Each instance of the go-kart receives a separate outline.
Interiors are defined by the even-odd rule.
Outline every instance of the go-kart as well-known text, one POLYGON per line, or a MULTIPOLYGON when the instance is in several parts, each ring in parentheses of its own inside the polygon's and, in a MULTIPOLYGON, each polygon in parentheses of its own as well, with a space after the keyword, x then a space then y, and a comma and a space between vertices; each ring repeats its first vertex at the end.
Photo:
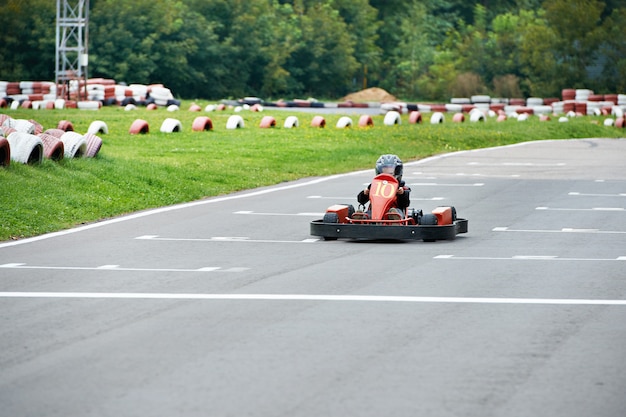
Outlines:
POLYGON ((440 206, 425 214, 420 210, 409 208, 403 211, 396 209, 396 194, 399 184, 397 179, 392 175, 383 173, 376 176, 371 183, 369 195, 370 202, 368 210, 355 210, 352 204, 336 204, 329 207, 324 214, 323 219, 315 220, 310 223, 310 235, 319 236, 326 240, 337 240, 338 238, 384 240, 422 240, 428 242, 454 239, 458 233, 468 233, 468 220, 457 217, 456 209, 452 206, 440 206))

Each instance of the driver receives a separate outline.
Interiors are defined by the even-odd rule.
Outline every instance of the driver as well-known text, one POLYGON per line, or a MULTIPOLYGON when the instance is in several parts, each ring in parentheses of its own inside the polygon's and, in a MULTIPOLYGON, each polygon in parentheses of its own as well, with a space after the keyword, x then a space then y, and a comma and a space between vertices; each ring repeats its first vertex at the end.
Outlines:
MULTIPOLYGON (((376 162, 375 167, 376 176, 383 173, 393 175, 398 181, 399 185, 396 194, 396 209, 392 209, 395 213, 389 213, 388 218, 403 218, 406 209, 410 204, 409 196, 411 189, 405 185, 405 181, 402 180, 403 168, 403 163, 396 154, 386 154, 380 156, 376 162)), ((368 187, 360 192, 357 197, 359 204, 363 206, 369 202, 369 195, 371 184, 369 184, 368 187)))

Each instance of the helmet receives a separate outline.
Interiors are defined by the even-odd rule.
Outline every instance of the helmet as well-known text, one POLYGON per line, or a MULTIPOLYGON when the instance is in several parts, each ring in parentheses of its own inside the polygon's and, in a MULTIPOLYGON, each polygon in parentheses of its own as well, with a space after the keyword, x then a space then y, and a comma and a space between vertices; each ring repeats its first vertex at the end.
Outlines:
POLYGON ((375 170, 377 175, 382 173, 386 173, 391 174, 399 181, 401 181, 403 172, 403 164, 397 155, 391 154, 387 154, 380 156, 376 163, 375 170))

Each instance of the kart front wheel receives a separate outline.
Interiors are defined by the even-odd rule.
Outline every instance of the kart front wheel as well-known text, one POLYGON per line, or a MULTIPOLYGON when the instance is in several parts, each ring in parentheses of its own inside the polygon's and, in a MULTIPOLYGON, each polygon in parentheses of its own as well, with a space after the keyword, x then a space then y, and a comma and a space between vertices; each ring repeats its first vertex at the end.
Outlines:
MULTIPOLYGON (((325 223, 339 223, 339 218, 337 213, 333 212, 328 212, 324 214, 323 221, 325 223)), ((337 240, 337 237, 331 236, 323 236, 324 241, 332 241, 337 240)))

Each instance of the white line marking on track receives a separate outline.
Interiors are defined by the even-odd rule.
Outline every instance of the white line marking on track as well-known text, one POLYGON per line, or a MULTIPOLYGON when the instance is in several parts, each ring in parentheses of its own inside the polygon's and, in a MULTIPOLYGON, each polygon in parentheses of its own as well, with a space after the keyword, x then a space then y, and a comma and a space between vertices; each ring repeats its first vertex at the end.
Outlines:
POLYGON ((523 167, 530 166, 534 167, 536 166, 540 167, 555 166, 566 166, 566 163, 547 164, 528 162, 510 162, 490 163, 474 162, 470 162, 466 165, 479 166, 525 166, 523 167))
POLYGON ((141 240, 172 241, 206 242, 235 242, 258 243, 312 243, 317 242, 321 239, 315 238, 308 238, 301 240, 277 240, 255 239, 251 239, 248 237, 238 237, 234 236, 230 237, 224 236, 220 236, 204 238, 174 238, 160 237, 157 235, 151 235, 147 237, 142 236, 135 238, 141 240))
POLYGON ((314 213, 310 212, 294 213, 276 213, 264 212, 242 211, 237 211, 232 214, 250 215, 271 216, 301 216, 314 217, 318 216, 320 217, 324 215, 324 213, 314 213))
MULTIPOLYGON (((354 196, 350 197, 333 197, 313 196, 309 196, 306 198, 311 199, 324 199, 328 200, 339 201, 343 200, 348 201, 354 198, 354 196)), ((411 200, 412 201, 416 200, 421 201, 438 201, 446 199, 443 197, 415 198, 412 195, 411 200)), ((359 203, 355 203, 355 205, 357 204, 359 203)), ((254 212, 249 212, 252 213, 254 212)))
POLYGON ((572 233, 595 234, 626 234, 626 231, 604 231, 597 229, 579 229, 575 228, 549 229, 511 229, 507 227, 496 227, 491 230, 497 232, 507 232, 530 233, 572 233))
POLYGON ((626 300, 612 299, 550 299, 528 298, 490 298, 468 297, 436 297, 402 296, 347 295, 301 294, 201 294, 179 293, 99 293, 87 292, 83 293, 77 292, 0 292, 0 298, 66 298, 89 299, 149 299, 182 300, 226 300, 235 301, 239 300, 252 301, 323 301, 346 302, 427 303, 493 304, 524 304, 547 305, 605 305, 626 306, 626 300))
POLYGON ((583 196, 604 197, 626 197, 626 193, 612 194, 601 194, 587 193, 573 192, 569 192, 568 195, 575 196, 583 196))
POLYGON ((427 186, 448 187, 446 186, 453 187, 480 187, 484 186, 484 183, 474 183, 470 184, 456 183, 411 183, 407 185, 414 186, 427 186))
POLYGON ((517 255, 510 257, 482 257, 462 256, 448 255, 437 255, 432 259, 443 259, 466 260, 512 260, 535 261, 595 261, 599 262, 612 261, 622 261, 626 260, 626 256, 620 256, 616 258, 563 258, 551 255, 517 255))
POLYGON ((625 211, 626 209, 622 207, 605 207, 589 208, 583 209, 585 208, 560 208, 540 207, 536 207, 536 210, 565 211, 625 211))
POLYGON ((250 269, 246 267, 223 268, 221 267, 203 267, 196 269, 168 268, 131 268, 121 267, 118 265, 107 265, 95 267, 65 266, 40 266, 21 264, 14 263, 16 264, 8 264, 0 265, 0 268, 13 269, 25 269, 48 270, 96 270, 119 271, 153 272, 224 272, 240 272, 250 269))

